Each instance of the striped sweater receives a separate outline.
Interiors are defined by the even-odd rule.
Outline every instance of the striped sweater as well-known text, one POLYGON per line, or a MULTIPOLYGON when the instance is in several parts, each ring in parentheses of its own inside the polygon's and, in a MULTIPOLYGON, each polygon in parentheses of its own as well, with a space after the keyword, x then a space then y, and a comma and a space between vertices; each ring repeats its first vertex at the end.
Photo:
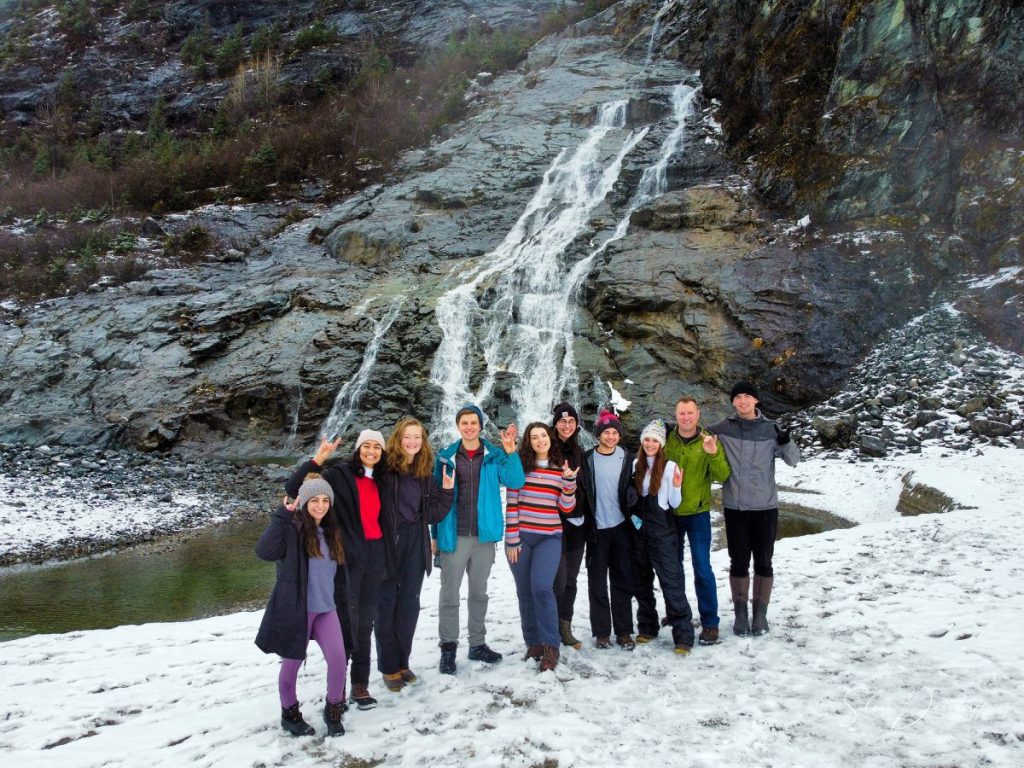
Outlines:
POLYGON ((520 531, 549 535, 562 532, 561 513, 568 514, 574 511, 576 504, 575 492, 576 480, 564 480, 560 470, 543 467, 538 467, 526 475, 525 484, 519 489, 507 489, 506 527, 505 538, 506 546, 515 547, 520 545, 520 531))

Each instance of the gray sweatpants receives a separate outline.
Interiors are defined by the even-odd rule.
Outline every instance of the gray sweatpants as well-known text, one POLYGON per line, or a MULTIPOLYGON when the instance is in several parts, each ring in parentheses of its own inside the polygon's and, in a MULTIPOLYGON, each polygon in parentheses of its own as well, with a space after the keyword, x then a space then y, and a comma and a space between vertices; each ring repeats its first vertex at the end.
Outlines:
POLYGON ((439 603, 439 637, 441 642, 458 642, 460 634, 459 610, 460 606, 460 592, 464 574, 469 574, 468 619, 468 639, 470 647, 484 644, 486 632, 485 622, 488 603, 487 582, 495 557, 495 542, 481 542, 478 537, 458 536, 455 551, 450 553, 440 552, 441 580, 439 603))

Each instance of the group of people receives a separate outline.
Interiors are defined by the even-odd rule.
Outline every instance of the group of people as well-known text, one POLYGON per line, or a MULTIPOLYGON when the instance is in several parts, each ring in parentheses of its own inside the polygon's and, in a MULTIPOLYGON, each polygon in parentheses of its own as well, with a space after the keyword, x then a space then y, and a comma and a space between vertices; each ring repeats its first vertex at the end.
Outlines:
POLYGON ((582 648, 572 628, 579 572, 586 556, 591 635, 598 650, 653 642, 662 627, 671 627, 673 652, 687 656, 695 646, 719 643, 717 585, 711 566, 711 482, 722 483, 735 635, 764 635, 773 580, 772 557, 779 513, 773 465, 777 457, 795 466, 800 452, 785 430, 761 414, 754 386, 740 381, 730 393, 734 414, 709 428, 701 424, 698 403, 684 396, 675 405, 675 426, 656 419, 643 428, 635 457, 623 449, 624 426, 614 413, 602 410, 592 431, 597 444, 586 451, 580 444, 581 418, 570 402, 555 405, 550 423, 528 423, 520 439, 515 423, 499 432, 500 446, 483 439, 484 413, 469 403, 455 414, 460 438, 434 455, 425 426, 413 417, 400 420, 386 441, 377 430, 362 430, 350 458, 334 457, 341 441, 324 439, 314 457, 299 466, 286 484, 287 495, 255 547, 259 558, 276 562, 277 578, 256 639, 258 648, 282 656, 278 682, 283 728, 294 736, 314 733, 299 710, 296 681, 310 639, 318 641, 327 663, 327 692, 323 715, 329 736, 344 734, 342 717, 350 702, 362 710, 377 705, 369 690, 371 635, 376 637, 377 666, 387 690, 398 691, 418 680, 408 662, 420 609, 420 590, 436 554, 440 564, 439 621, 440 673, 456 674, 460 629, 460 591, 468 575, 468 659, 495 665, 503 658, 485 642, 489 576, 501 541, 515 582, 526 654, 543 672, 558 667, 561 646, 582 648), (688 539, 701 632, 696 638, 682 564, 688 539), (665 604, 660 620, 653 586, 656 574, 665 604), (346 676, 350 677, 350 698, 345 700, 346 676), (635 639, 632 599, 637 600, 635 639), (749 570, 753 558, 753 593, 749 570))

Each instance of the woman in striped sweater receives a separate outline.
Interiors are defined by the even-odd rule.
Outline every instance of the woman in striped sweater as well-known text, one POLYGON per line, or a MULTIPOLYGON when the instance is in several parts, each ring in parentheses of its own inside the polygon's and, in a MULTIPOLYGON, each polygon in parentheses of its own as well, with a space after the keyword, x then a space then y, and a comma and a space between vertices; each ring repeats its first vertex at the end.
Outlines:
POLYGON ((561 557, 562 515, 573 517, 576 506, 575 494, 577 469, 572 469, 558 454, 553 433, 545 423, 535 422, 526 427, 519 450, 526 482, 520 489, 507 489, 506 529, 505 538, 506 552, 516 585, 524 639, 528 646, 527 657, 540 661, 540 671, 553 670, 558 664, 560 639, 557 606, 553 590, 553 582, 561 557))

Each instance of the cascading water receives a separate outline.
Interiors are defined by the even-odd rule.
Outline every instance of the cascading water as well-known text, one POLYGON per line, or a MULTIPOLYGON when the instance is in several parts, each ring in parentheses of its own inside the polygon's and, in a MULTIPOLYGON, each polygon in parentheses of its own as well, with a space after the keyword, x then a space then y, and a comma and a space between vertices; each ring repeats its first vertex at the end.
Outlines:
MULTIPOLYGON (((367 387, 372 369, 376 362, 380 347, 383 339, 397 318, 405 300, 405 296, 398 296, 389 305, 379 320, 370 319, 374 327, 374 335, 366 346, 360 367, 355 374, 342 386, 337 395, 331 411, 321 427, 321 435, 331 438, 341 434, 351 424, 352 418, 367 387)), ((365 311, 372 299, 360 306, 357 310, 365 311)))
POLYGON ((600 142, 612 131, 624 127, 626 101, 617 101, 602 106, 597 122, 581 145, 570 156, 565 149, 554 161, 520 219, 499 246, 462 277, 463 283, 440 297, 435 311, 443 336, 432 369, 432 381, 443 390, 443 401, 433 424, 451 435, 455 412, 464 401, 483 403, 490 395, 499 371, 515 376, 510 398, 521 422, 547 418, 549 405, 564 395, 578 402, 579 378, 574 359, 572 325, 579 294, 597 256, 627 233, 631 214, 666 191, 666 164, 682 145, 686 118, 693 112, 697 89, 679 84, 672 93, 674 127, 662 143, 656 161, 645 170, 634 195, 612 234, 599 247, 567 270, 563 262, 564 251, 587 228, 590 213, 601 203, 618 178, 624 158, 647 133, 647 128, 627 134, 613 160, 603 168, 597 153, 600 142), (475 352, 480 351, 487 369, 475 392, 468 383, 475 352), (480 296, 484 287, 495 297, 489 306, 482 305, 480 296))
POLYGON ((660 30, 661 19, 671 6, 675 5, 678 0, 667 0, 656 13, 652 23, 652 27, 647 46, 645 61, 645 68, 650 67, 653 62, 654 54, 654 48, 658 34, 660 30))
MULTIPOLYGON (((633 213, 643 206, 667 192, 667 168, 669 160, 682 148, 687 120, 695 111, 699 89, 685 84, 678 84, 673 90, 672 99, 674 127, 662 143, 657 160, 645 170, 635 192, 612 234, 585 258, 576 263, 571 272, 565 289, 565 306, 574 308, 578 305, 580 292, 596 258, 607 249, 609 245, 625 236, 633 213)), ((570 327, 570 341, 567 345, 565 357, 554 391, 558 393, 564 392, 574 402, 578 402, 579 376, 572 350, 570 327)))
POLYGON ((555 159, 521 217, 496 249, 482 257, 476 266, 462 276, 463 283, 442 295, 437 302, 436 315, 443 337, 433 362, 431 378, 444 394, 434 424, 439 430, 451 432, 457 408, 466 401, 483 403, 491 393, 498 372, 511 372, 521 381, 533 381, 529 391, 515 398, 519 418, 529 418, 549 405, 558 370, 557 349, 571 346, 572 308, 566 305, 563 286, 566 278, 560 258, 566 249, 587 228, 592 211, 602 202, 618 178, 623 160, 648 130, 630 131, 619 142, 618 150, 607 166, 602 163, 601 140, 625 127, 627 100, 620 100, 601 105, 595 125, 574 152, 563 150, 555 159), (479 350, 487 369, 476 391, 470 390, 470 364, 479 350), (481 301, 481 289, 493 288, 494 298, 488 307, 481 301), (476 325, 482 330, 477 337, 472 332, 476 325))

